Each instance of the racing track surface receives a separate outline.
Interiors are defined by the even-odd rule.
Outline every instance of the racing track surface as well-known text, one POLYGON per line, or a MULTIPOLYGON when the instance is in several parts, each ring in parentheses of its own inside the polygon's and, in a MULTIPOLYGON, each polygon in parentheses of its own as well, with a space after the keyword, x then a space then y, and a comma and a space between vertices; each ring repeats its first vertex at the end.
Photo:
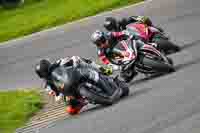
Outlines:
MULTIPOLYGON (((176 43, 183 47, 183 50, 179 53, 171 55, 174 60, 176 66, 177 72, 167 75, 149 80, 147 79, 139 79, 136 81, 131 83, 131 93, 129 97, 110 107, 104 108, 98 108, 84 112, 84 113, 71 119, 61 120, 56 123, 52 126, 48 128, 40 130, 41 133, 64 133, 68 132, 77 133, 200 133, 200 93, 199 82, 200 77, 199 73, 200 63, 200 55, 199 51, 200 47, 200 42, 199 38, 200 30, 199 24, 200 20, 200 0, 154 0, 132 8, 129 8, 111 13, 120 16, 125 16, 133 14, 146 15, 151 16, 155 23, 161 25, 170 35, 176 43)), ((89 57, 90 56, 95 57, 95 48, 89 42, 89 37, 90 33, 100 26, 103 20, 103 16, 88 19, 77 24, 73 24, 59 28, 53 31, 46 32, 42 34, 33 35, 33 37, 18 41, 12 41, 10 45, 0 47, 0 88, 8 88, 37 86, 40 82, 33 73, 32 67, 36 60, 42 57, 48 57, 53 59, 69 55, 77 55, 89 57)))

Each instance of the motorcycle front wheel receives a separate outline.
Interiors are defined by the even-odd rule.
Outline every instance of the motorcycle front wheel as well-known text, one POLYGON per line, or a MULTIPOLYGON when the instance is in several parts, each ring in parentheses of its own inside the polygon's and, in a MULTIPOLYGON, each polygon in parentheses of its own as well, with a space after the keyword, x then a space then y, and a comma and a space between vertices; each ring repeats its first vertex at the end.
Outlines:
POLYGON ((121 96, 121 98, 128 96, 130 91, 128 85, 124 82, 118 79, 118 77, 114 79, 114 80, 118 86, 119 87, 121 88, 123 92, 121 96))

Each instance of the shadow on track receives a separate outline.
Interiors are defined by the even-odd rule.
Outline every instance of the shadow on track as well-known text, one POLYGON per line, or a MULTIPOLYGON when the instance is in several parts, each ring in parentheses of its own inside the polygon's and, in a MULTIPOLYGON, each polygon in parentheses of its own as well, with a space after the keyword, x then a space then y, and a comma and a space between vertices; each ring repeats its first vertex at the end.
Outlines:
POLYGON ((83 110, 80 114, 81 115, 85 115, 89 113, 96 112, 96 111, 106 109, 115 105, 116 104, 120 103, 129 99, 133 97, 135 98, 136 97, 147 93, 151 90, 153 89, 151 88, 141 88, 143 89, 139 89, 132 92, 130 92, 129 96, 125 97, 121 99, 117 102, 112 105, 108 106, 103 106, 99 105, 92 107, 91 107, 88 109, 83 110))
MULTIPOLYGON (((134 81, 130 83, 131 86, 137 84, 143 83, 143 82, 152 80, 156 78, 160 78, 159 77, 167 75, 172 74, 172 73, 167 73, 169 74, 159 74, 148 77, 147 77, 140 79, 134 81)), ((189 61, 185 63, 176 65, 175 68, 176 72, 177 72, 177 71, 188 67, 192 65, 200 63, 200 58, 197 58, 197 59, 189 61)), ((174 71, 173 74, 174 73, 175 73, 174 71)))
POLYGON ((126 97, 120 100, 119 102, 128 100, 129 99, 133 97, 134 97, 134 98, 145 94, 152 90, 152 88, 142 88, 137 90, 132 90, 134 91, 130 93, 129 96, 126 97))
POLYGON ((200 40, 197 40, 190 43, 186 44, 184 44, 181 48, 181 50, 187 49, 191 47, 193 47, 199 45, 200 45, 200 40))
POLYGON ((186 68, 192 65, 200 63, 200 58, 197 58, 197 59, 189 61, 185 63, 181 64, 175 66, 176 71, 182 69, 186 68))
MULTIPOLYGON (((106 106, 96 105, 97 106, 93 105, 95 107, 91 107, 82 111, 81 114, 82 116, 84 114, 93 112, 98 110, 103 109, 107 107, 108 107, 110 106, 106 106)), ((91 106, 92 106, 92 105, 91 104, 91 106)))
POLYGON ((194 47, 198 45, 200 45, 200 40, 197 40, 190 43, 184 44, 182 45, 184 46, 181 46, 177 45, 180 47, 180 51, 169 53, 171 54, 167 54, 167 56, 170 55, 181 52, 181 51, 189 48, 194 47))

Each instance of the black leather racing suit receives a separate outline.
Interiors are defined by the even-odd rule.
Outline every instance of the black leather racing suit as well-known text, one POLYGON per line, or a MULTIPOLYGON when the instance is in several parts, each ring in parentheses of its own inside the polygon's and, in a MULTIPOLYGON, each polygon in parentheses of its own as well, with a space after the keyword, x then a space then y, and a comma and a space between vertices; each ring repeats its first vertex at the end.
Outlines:
POLYGON ((53 82, 56 87, 57 88, 61 89, 65 96, 73 96, 77 97, 81 95, 80 93, 79 86, 83 83, 87 82, 88 83, 88 87, 93 88, 99 87, 100 88, 104 91, 103 95, 112 103, 119 99, 122 93, 120 88, 113 82, 112 83, 113 78, 101 74, 100 69, 99 71, 100 66, 99 66, 93 62, 84 59, 77 56, 73 56, 75 57, 63 65, 57 66, 59 67, 54 67, 51 71, 51 78, 53 82))

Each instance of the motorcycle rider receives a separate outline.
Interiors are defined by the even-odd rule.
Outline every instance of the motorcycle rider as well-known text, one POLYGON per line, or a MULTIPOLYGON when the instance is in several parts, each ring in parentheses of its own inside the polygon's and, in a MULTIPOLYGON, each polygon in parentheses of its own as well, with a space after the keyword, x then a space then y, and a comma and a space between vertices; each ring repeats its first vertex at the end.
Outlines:
POLYGON ((127 18, 125 18, 125 17, 118 21, 116 18, 112 17, 106 17, 104 22, 103 26, 106 30, 111 32, 114 31, 120 31, 125 30, 127 25, 133 23, 140 23, 148 25, 146 26, 154 27, 160 31, 161 32, 163 32, 163 29, 157 26, 153 25, 152 21, 150 20, 151 19, 145 16, 131 16, 127 18))
MULTIPOLYGON (((105 21, 103 25, 106 30, 110 32, 121 32, 121 31, 126 29, 126 25, 131 24, 129 23, 134 23, 138 22, 147 24, 147 25, 151 26, 152 24, 151 20, 147 17, 143 16, 133 16, 126 18, 122 18, 121 20, 117 21, 117 19, 113 17, 107 17, 106 16, 105 21)), ((114 63, 108 63, 108 60, 106 64, 112 66, 113 68, 113 69, 117 70, 119 69, 119 65, 117 68, 117 65, 112 64, 114 63)))
POLYGON ((46 59, 42 59, 37 65, 36 64, 35 71, 38 77, 44 80, 44 84, 43 86, 50 96, 55 96, 55 101, 57 102, 61 100, 62 98, 62 93, 61 93, 57 90, 55 86, 50 79, 47 74, 47 72, 43 72, 47 69, 47 67, 51 65, 50 61, 46 59))
POLYGON ((45 88, 45 89, 49 96, 53 96, 54 97, 56 102, 60 102, 62 100, 63 96, 63 94, 56 90, 54 85, 52 84, 51 83, 51 82, 47 80, 44 85, 43 88, 45 88))
POLYGON ((116 84, 112 82, 107 83, 106 80, 112 80, 111 78, 100 73, 104 72, 103 73, 107 72, 107 70, 99 65, 88 59, 82 58, 78 56, 73 56, 71 57, 67 57, 63 59, 61 59, 52 64, 47 60, 45 59, 40 60, 40 61, 36 66, 35 70, 37 74, 40 78, 45 79, 51 86, 53 90, 57 93, 63 93, 66 99, 67 110, 66 110, 69 114, 73 115, 79 113, 80 111, 87 103, 85 103, 83 98, 82 98, 78 92, 79 86, 82 82, 88 81, 89 85, 90 88, 94 87, 93 84, 100 86, 103 88, 106 93, 105 95, 104 95, 111 104, 120 98, 122 93, 116 84), (108 85, 112 84, 112 87, 108 85))
POLYGON ((120 32, 122 32, 126 31, 135 36, 135 38, 139 39, 145 43, 147 43, 153 46, 160 51, 162 51, 166 54, 168 54, 178 52, 180 51, 180 47, 174 44, 170 41, 168 39, 170 38, 168 38, 160 27, 154 26, 149 18, 144 16, 134 16, 127 18, 123 18, 122 20, 118 21, 113 17, 107 17, 105 20, 104 24, 104 28, 108 30, 110 32, 119 32, 118 34, 122 34, 120 32), (147 27, 145 25, 147 25, 149 30, 153 33, 150 38, 143 37, 137 32, 135 32, 136 29, 136 31, 141 28, 145 28, 143 26, 147 27), (146 24, 144 25, 131 25, 135 23, 139 23, 146 24))
MULTIPOLYGON (((102 31, 98 30, 96 30, 96 31, 92 33, 91 38, 92 43, 97 47, 97 53, 99 58, 103 63, 104 64, 108 64, 110 63, 118 65, 118 64, 114 59, 113 61, 114 55, 118 55, 124 57, 124 56, 128 56, 126 52, 120 50, 115 48, 115 47, 118 43, 120 40, 133 39, 134 36, 132 36, 127 32, 126 31, 122 32, 110 32, 106 33, 102 31)), ((123 68, 122 66, 121 76, 124 78, 125 82, 129 82, 132 80, 127 78, 126 78, 123 73, 124 73, 123 68)), ((142 41, 138 40, 136 40, 138 44, 139 44, 143 45, 144 43, 142 41)), ((133 70, 133 76, 134 78, 137 74, 137 72, 133 70)))

